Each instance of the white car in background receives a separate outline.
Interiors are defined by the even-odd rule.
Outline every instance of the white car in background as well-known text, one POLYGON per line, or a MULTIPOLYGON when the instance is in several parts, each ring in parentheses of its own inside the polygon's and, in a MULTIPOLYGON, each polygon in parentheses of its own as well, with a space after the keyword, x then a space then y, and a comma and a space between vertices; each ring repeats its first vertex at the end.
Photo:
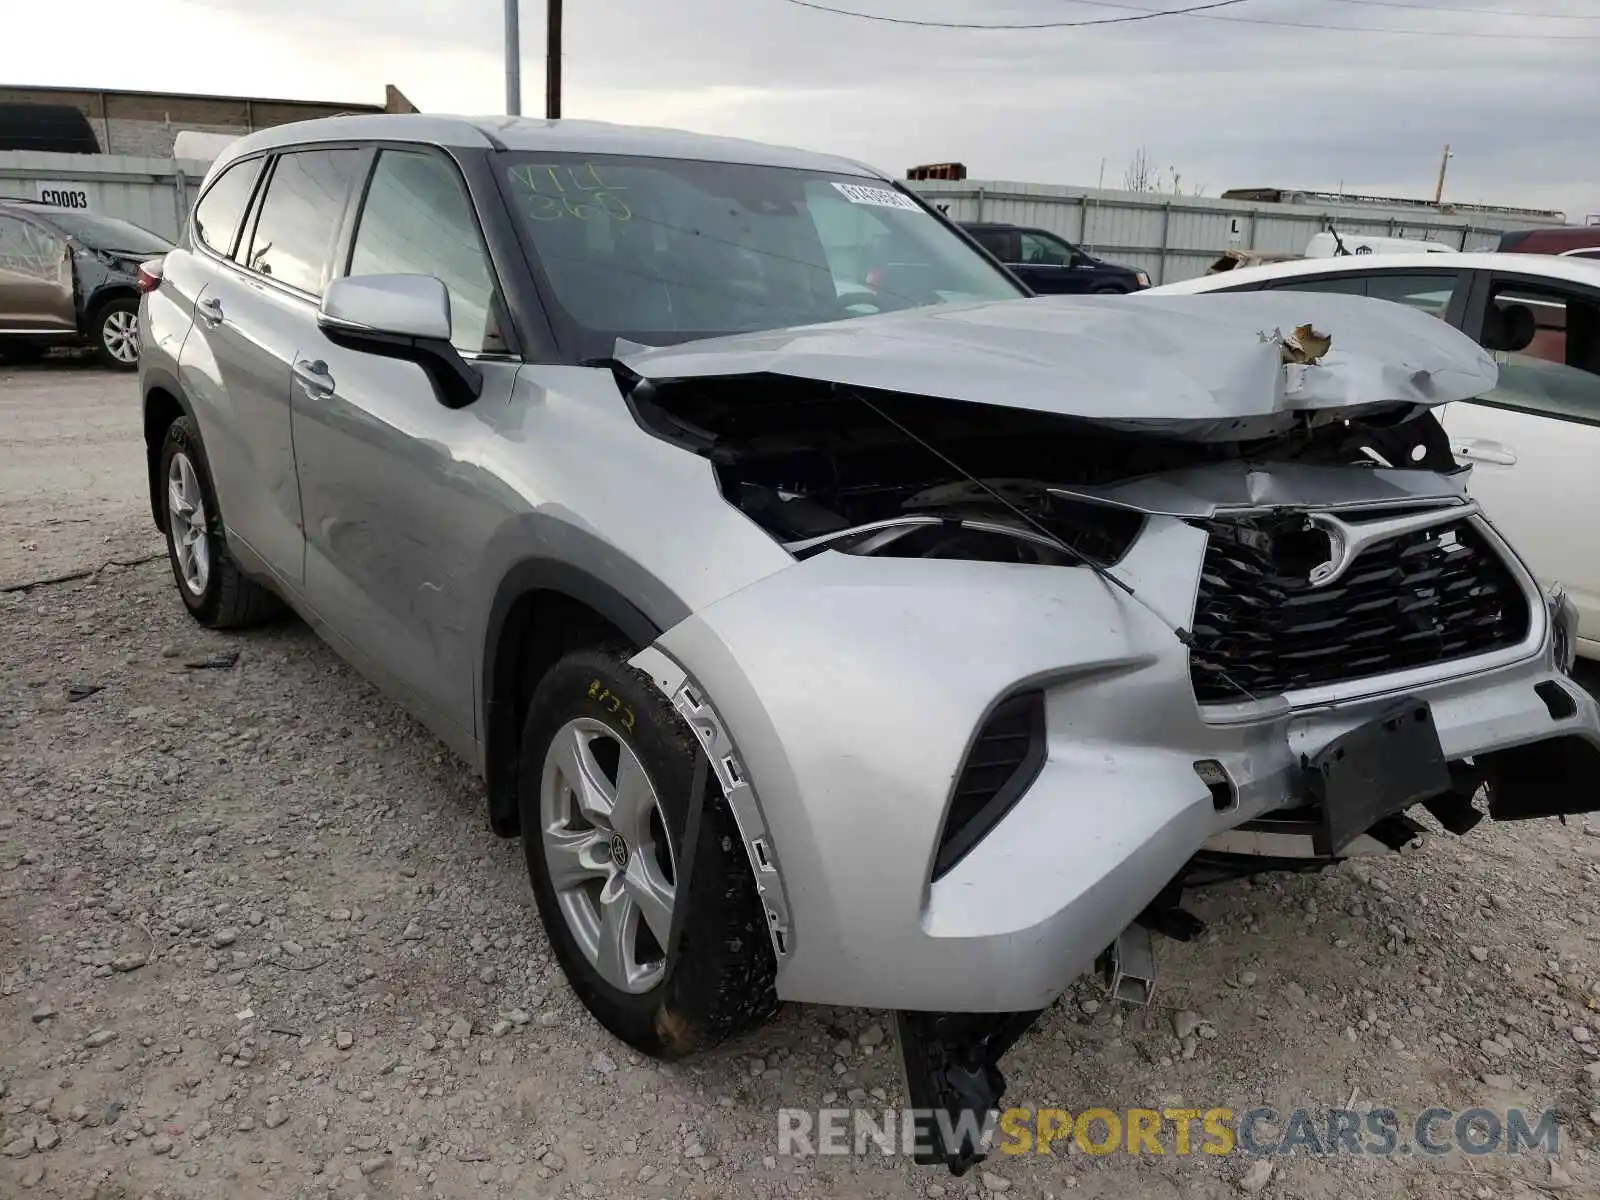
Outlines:
POLYGON ((1341 292, 1385 299, 1420 308, 1467 332, 1493 353, 1500 370, 1498 387, 1475 400, 1453 403, 1435 410, 1457 462, 1472 467, 1468 489, 1544 584, 1562 583, 1579 611, 1580 655, 1600 660, 1600 542, 1593 534, 1593 518, 1600 513, 1600 262, 1574 257, 1493 253, 1417 253, 1311 259, 1244 268, 1158 287, 1141 295, 1278 290, 1341 292))

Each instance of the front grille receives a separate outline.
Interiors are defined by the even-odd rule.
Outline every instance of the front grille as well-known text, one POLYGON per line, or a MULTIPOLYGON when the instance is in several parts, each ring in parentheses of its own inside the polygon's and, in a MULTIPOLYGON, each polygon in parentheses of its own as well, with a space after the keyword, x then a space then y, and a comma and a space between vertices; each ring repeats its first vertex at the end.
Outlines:
POLYGON ((1530 618, 1526 597, 1506 562, 1466 519, 1407 534, 1370 547, 1330 586, 1311 588, 1308 572, 1327 557, 1327 535, 1305 528, 1303 517, 1288 516, 1202 523, 1210 535, 1196 604, 1190 670, 1195 696, 1202 703, 1230 702, 1360 679, 1472 657, 1517 644, 1526 634, 1530 618))

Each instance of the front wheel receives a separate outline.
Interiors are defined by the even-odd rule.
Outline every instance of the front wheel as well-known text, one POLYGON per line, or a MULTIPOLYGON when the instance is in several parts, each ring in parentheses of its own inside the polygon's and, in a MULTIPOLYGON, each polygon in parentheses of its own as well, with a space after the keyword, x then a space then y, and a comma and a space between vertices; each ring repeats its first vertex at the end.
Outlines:
POLYGON ((678 1059, 758 1024, 775 1010, 775 959, 743 843, 731 813, 711 777, 690 879, 681 887, 679 873, 698 746, 687 726, 646 676, 627 665, 625 650, 591 648, 566 655, 539 681, 524 723, 518 776, 522 839, 531 884, 554 952, 575 992, 596 1019, 618 1038, 653 1058, 678 1059), (669 954, 673 921, 681 913, 682 928, 675 951, 669 954))
POLYGON ((139 355, 138 300, 126 298, 111 300, 98 310, 91 322, 96 354, 102 364, 116 370, 132 370, 137 367, 139 355))

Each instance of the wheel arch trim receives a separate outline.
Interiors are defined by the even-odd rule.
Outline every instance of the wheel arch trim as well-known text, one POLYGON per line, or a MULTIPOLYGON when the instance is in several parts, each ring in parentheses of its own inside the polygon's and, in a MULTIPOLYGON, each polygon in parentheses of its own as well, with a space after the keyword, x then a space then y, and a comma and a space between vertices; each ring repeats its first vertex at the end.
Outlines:
POLYGON ((793 951, 794 933, 777 849, 762 814, 757 795, 730 735, 705 693, 682 666, 656 646, 650 645, 629 660, 629 665, 647 674, 692 730, 711 767, 740 832, 764 914, 774 955, 780 966, 793 951))
MULTIPOLYGON (((155 394, 161 393, 177 405, 180 416, 186 416, 199 425, 193 408, 174 376, 162 368, 146 366, 141 374, 142 394, 142 428, 146 449, 147 470, 152 518, 158 529, 165 531, 164 510, 160 500, 161 490, 159 471, 161 441, 152 439, 152 410, 155 394)), ((162 437, 168 425, 162 425, 162 437)))
MULTIPOLYGON (((649 646, 669 627, 688 615, 689 609, 671 594, 654 595, 649 612, 628 598, 627 592, 571 561, 528 553, 530 545, 549 545, 556 531, 542 528, 550 519, 533 517, 534 527, 521 530, 522 553, 505 555, 511 562, 498 572, 484 628, 478 678, 480 765, 487 787, 490 822, 498 830, 510 830, 516 809, 517 746, 521 731, 516 726, 516 687, 520 661, 509 661, 506 640, 509 619, 518 603, 530 596, 543 593, 562 597, 583 606, 617 629, 635 647, 649 646)), ((505 561, 490 545, 489 561, 505 561)), ((568 528, 558 535, 565 540, 576 532, 568 528)))

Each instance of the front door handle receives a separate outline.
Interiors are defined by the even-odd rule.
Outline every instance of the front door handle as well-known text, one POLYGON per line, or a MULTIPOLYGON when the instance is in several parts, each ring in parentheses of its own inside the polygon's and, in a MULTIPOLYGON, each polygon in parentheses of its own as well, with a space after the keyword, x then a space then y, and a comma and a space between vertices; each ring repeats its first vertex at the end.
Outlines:
POLYGON ((214 328, 222 323, 225 318, 223 307, 218 299, 212 298, 207 298, 200 301, 196 306, 197 313, 201 320, 209 327, 214 328))
POLYGON ((1473 461, 1509 466, 1515 465, 1518 460, 1514 450, 1500 443, 1484 439, 1466 439, 1453 448, 1457 457, 1473 461))
POLYGON ((293 367, 293 376, 301 389, 309 399, 318 400, 325 399, 335 391, 335 382, 325 362, 321 360, 297 360, 293 367))

